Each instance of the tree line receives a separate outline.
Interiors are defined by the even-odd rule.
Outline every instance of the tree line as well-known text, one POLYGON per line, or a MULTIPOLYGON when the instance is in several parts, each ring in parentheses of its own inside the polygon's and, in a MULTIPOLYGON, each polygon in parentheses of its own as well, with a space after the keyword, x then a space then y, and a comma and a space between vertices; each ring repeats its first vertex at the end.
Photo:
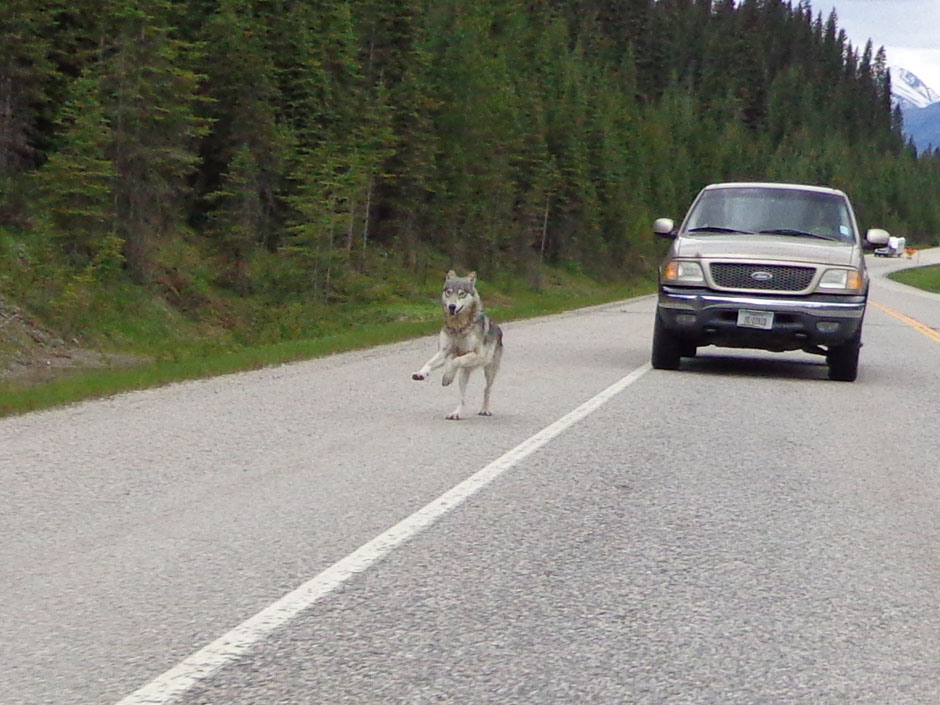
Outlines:
POLYGON ((940 153, 919 154, 903 137, 900 112, 892 109, 885 51, 850 44, 834 12, 824 19, 807 0, 433 0, 5 0, 0 9, 0 227, 6 243, 33 242, 87 284, 123 279, 142 285, 186 287, 186 269, 204 268, 212 284, 242 295, 341 297, 350 274, 365 275, 376 257, 389 257, 416 271, 435 254, 471 269, 536 273, 542 263, 567 264, 601 276, 627 276, 650 267, 658 250, 649 233, 653 217, 680 214, 699 187, 717 180, 785 180, 831 185, 848 191, 863 222, 904 233, 914 242, 940 233, 940 153))

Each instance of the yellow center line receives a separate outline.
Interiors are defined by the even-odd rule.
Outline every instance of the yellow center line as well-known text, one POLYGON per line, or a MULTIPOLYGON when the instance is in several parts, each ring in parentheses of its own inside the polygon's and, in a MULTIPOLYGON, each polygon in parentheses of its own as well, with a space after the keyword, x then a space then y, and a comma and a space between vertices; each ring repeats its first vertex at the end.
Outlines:
POLYGON ((889 307, 888 307, 870 300, 870 304, 914 328, 936 342, 940 344, 940 333, 932 328, 904 314, 889 307))

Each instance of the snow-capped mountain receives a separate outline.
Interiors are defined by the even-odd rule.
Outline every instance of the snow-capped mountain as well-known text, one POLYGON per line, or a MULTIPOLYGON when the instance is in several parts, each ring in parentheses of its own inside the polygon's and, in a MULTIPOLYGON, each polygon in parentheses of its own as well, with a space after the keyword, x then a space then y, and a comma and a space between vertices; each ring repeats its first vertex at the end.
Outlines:
POLYGON ((903 132, 905 137, 913 142, 919 152, 940 147, 940 95, 911 72, 901 67, 890 66, 892 82, 892 94, 893 102, 901 107, 903 118, 903 132))
POLYGON ((940 100, 940 95, 924 83, 914 74, 903 67, 889 66, 891 74, 892 90, 892 95, 896 103, 904 110, 911 108, 924 108, 940 100))

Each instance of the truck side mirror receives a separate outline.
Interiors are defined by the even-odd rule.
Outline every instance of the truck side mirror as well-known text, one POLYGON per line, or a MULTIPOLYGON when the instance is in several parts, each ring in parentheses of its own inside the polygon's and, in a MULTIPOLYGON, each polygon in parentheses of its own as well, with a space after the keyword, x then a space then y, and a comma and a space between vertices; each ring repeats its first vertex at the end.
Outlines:
POLYGON ((866 243, 870 246, 875 247, 887 245, 890 235, 886 230, 878 228, 872 228, 867 231, 866 236, 866 243))
POLYGON ((676 237, 675 228, 675 224, 673 220, 669 218, 660 218, 654 221, 653 228, 654 234, 660 237, 673 239, 676 237))

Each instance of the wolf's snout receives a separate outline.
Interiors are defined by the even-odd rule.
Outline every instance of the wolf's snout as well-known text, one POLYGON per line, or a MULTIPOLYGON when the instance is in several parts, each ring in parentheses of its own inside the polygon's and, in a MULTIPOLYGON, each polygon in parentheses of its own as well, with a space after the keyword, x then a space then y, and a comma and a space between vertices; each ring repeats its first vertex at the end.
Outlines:
POLYGON ((456 304, 449 304, 448 307, 449 311, 452 315, 456 313, 457 309, 457 308, 456 304))

